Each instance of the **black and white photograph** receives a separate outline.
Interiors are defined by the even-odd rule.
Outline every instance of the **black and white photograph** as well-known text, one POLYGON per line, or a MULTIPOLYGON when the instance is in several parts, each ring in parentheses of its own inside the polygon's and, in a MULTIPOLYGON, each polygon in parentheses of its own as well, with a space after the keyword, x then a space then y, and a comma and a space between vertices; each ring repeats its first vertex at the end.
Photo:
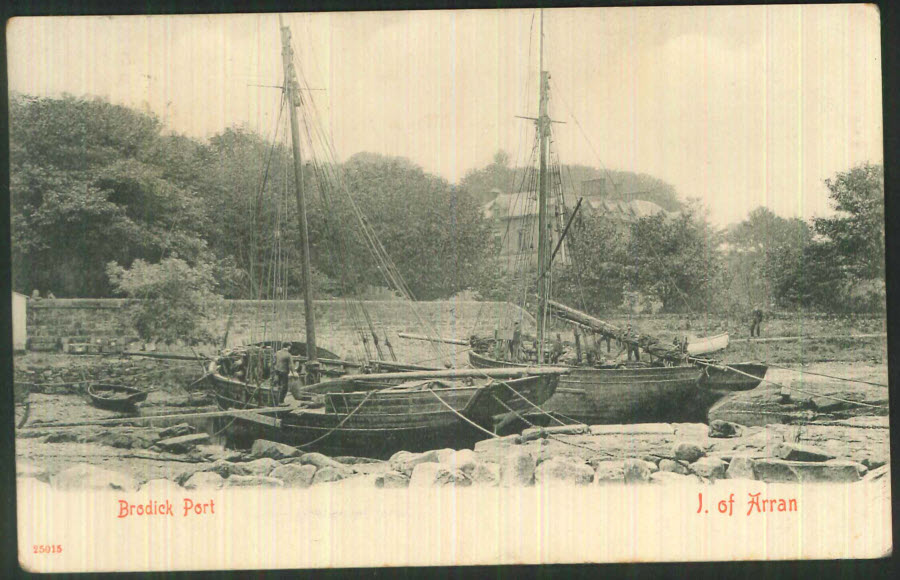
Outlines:
POLYGON ((105 16, 15 17, 7 23, 7 42, 14 419, 19 565, 29 572, 167 571, 510 564, 866 559, 892 554, 880 14, 873 4, 825 4, 105 16))

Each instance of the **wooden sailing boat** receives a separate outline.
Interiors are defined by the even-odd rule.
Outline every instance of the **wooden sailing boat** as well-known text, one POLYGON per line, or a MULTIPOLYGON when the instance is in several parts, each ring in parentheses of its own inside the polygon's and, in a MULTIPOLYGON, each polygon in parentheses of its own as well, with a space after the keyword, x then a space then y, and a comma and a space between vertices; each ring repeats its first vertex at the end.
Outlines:
MULTIPOLYGON (((701 370, 691 365, 680 364, 629 368, 597 368, 593 366, 575 365, 568 374, 562 376, 556 393, 542 406, 545 411, 588 424, 687 420, 705 417, 708 407, 705 401, 698 409, 701 370)), ((534 363, 541 364, 548 360, 546 329, 551 312, 562 310, 584 315, 550 300, 551 282, 552 240, 549 232, 551 223, 548 217, 548 160, 550 153, 551 120, 548 112, 550 75, 543 67, 543 15, 541 11, 540 43, 539 113, 535 120, 539 153, 537 203, 538 211, 537 284, 538 295, 534 363)), ((489 340, 472 340, 472 349, 469 354, 470 363, 476 368, 492 368, 523 363, 503 361, 491 356, 506 350, 489 340)), ((570 315, 569 321, 595 332, 604 330, 603 325, 592 327, 570 315)), ((616 339, 631 340, 623 333, 617 333, 616 339)), ((534 421, 545 420, 541 415, 531 415, 534 421)))
POLYGON ((398 369, 411 372, 340 375, 372 369, 343 360, 318 346, 310 278, 311 272, 297 109, 302 103, 295 69, 290 29, 281 25, 284 89, 289 109, 296 199, 300 234, 306 341, 258 343, 240 351, 227 353, 211 363, 208 375, 219 404, 223 409, 258 409, 256 413, 235 415, 233 424, 235 437, 262 437, 308 448, 381 457, 397 450, 467 445, 488 435, 497 416, 542 404, 554 393, 562 369, 545 368, 537 369, 508 368, 489 371, 415 369, 415 365, 385 363, 379 370, 398 369), (301 362, 298 375, 288 378, 293 401, 282 404, 283 388, 272 380, 272 351, 286 344, 296 362, 301 362))

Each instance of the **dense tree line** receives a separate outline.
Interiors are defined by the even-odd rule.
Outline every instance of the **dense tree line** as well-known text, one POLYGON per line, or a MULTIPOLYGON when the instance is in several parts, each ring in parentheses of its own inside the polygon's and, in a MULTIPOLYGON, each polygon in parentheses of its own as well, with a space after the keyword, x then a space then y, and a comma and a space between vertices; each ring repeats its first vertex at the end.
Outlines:
MULTIPOLYGON (((10 109, 14 287, 22 292, 51 290, 56 296, 101 297, 123 292, 108 275, 117 268, 144 267, 172 257, 193 268, 209 269, 219 294, 236 298, 279 296, 297 297, 300 289, 299 244, 290 149, 242 128, 230 128, 204 142, 164 133, 156 117, 99 100, 12 96, 10 109)), ((367 154, 355 156, 337 168, 307 163, 304 181, 309 195, 309 229, 314 284, 321 295, 348 295, 386 284, 384 270, 366 250, 372 239, 366 237, 350 201, 351 196, 416 299, 445 297, 473 285, 482 262, 493 250, 478 203, 464 191, 404 160, 367 154), (341 188, 325 178, 341 175, 341 188)))
MULTIPOLYGON (((298 296, 301 278, 290 148, 240 127, 229 128, 205 141, 165 133, 156 117, 100 100, 11 96, 10 135, 13 285, 20 292, 52 290, 58 297, 163 296, 184 279, 179 306, 187 313, 199 299, 298 296)), ((613 181, 612 199, 627 190, 674 213, 644 217, 625 227, 588 213, 577 219, 569 237, 570 260, 554 270, 554 295, 595 313, 619 308, 637 294, 652 299, 669 311, 745 310, 755 305, 839 311, 884 308, 884 199, 882 166, 861 165, 826 181, 836 215, 807 221, 781 218, 763 207, 752 211, 745 221, 720 231, 708 222, 699 202, 682 203, 671 186, 650 176, 565 165, 560 171, 566 185, 606 176, 613 181)), ((498 263, 496 241, 480 207, 494 189, 513 192, 525 173, 500 151, 489 166, 469 172, 457 187, 404 159, 359 153, 336 167, 305 161, 313 282, 319 296, 357 296, 372 287, 387 287, 390 276, 369 250, 375 238, 417 299, 437 299, 470 289, 485 298, 510 298, 516 284, 498 263)), ((138 322, 153 335, 153 315, 138 322)))

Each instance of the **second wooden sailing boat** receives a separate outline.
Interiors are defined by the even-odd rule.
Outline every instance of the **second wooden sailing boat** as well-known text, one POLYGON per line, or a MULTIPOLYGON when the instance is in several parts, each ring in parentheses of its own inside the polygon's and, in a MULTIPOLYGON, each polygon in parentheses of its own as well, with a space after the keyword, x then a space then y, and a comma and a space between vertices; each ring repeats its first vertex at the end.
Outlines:
MULTIPOLYGON (((570 373, 562 376, 556 393, 542 406, 545 411, 588 424, 691 420, 705 418, 708 407, 707 401, 698 397, 701 389, 701 369, 691 365, 664 365, 639 368, 618 368, 614 364, 605 369, 583 363, 572 368, 570 373)), ((538 225, 537 262, 537 278, 538 294, 536 324, 537 332, 532 364, 541 364, 548 361, 550 354, 546 338, 548 321, 553 310, 559 310, 560 305, 553 306, 550 299, 553 251, 548 205, 550 144, 552 122, 549 115, 549 72, 543 69, 543 16, 541 12, 540 40, 539 116, 534 120, 536 125, 538 157, 537 200, 538 225)), ((492 368, 521 364, 522 345, 516 344, 511 350, 491 339, 474 339, 469 355, 470 363, 476 368, 492 368), (511 362, 495 357, 499 353, 511 352, 511 362)), ((532 421, 546 421, 546 414, 532 414, 532 421)), ((616 338, 624 340, 631 339, 623 334, 616 338)), ((514 337, 513 342, 520 343, 520 337, 514 337)))

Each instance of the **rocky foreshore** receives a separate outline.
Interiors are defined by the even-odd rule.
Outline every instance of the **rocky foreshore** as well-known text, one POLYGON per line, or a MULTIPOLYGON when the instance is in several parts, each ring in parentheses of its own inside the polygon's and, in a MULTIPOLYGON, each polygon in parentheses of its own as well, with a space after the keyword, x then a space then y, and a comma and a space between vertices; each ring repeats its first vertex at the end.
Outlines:
POLYGON ((57 489, 114 490, 230 488, 239 487, 303 488, 337 482, 385 488, 452 486, 516 486, 642 484, 658 485, 711 483, 723 479, 747 479, 773 483, 814 482, 850 483, 889 476, 888 417, 857 417, 839 423, 748 427, 723 421, 698 424, 578 425, 528 429, 520 434, 480 441, 473 449, 444 449, 418 453, 400 451, 385 461, 353 457, 331 457, 260 439, 246 452, 209 444, 209 436, 184 423, 162 429, 127 427, 82 434, 70 431, 35 432, 33 437, 19 440, 17 478, 34 478, 57 489))

